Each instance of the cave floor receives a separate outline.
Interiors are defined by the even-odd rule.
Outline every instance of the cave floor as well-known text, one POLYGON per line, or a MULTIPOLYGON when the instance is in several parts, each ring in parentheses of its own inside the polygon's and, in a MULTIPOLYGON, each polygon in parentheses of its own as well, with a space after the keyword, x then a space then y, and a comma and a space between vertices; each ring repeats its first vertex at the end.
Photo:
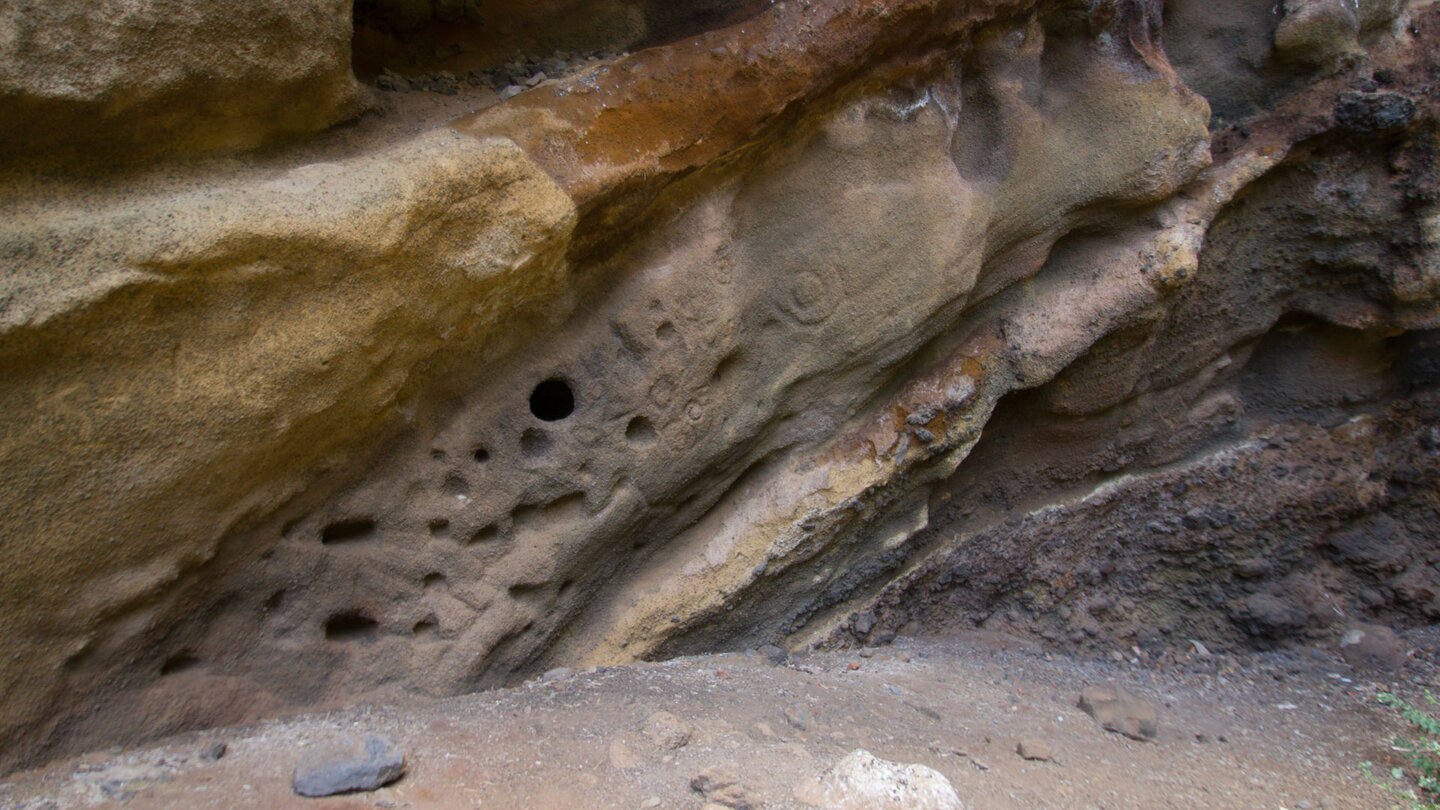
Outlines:
POLYGON ((440 700, 401 699, 270 721, 248 727, 184 734, 134 749, 97 752, 12 776, 0 787, 0 808, 68 808, 123 802, 125 807, 244 808, 701 808, 706 800, 689 785, 702 770, 715 767, 734 776, 757 808, 801 808, 793 788, 858 747, 890 761, 926 764, 948 777, 969 808, 1379 808, 1399 801, 1359 769, 1368 760, 1380 776, 1403 762, 1388 742, 1401 728, 1395 715, 1374 700, 1378 690, 1415 698, 1434 684, 1440 636, 1427 632, 1403 636, 1411 655, 1399 674, 1380 676, 1353 671, 1330 650, 1302 648, 1240 656, 1169 652, 1143 660, 1134 652, 1084 659, 1043 652, 1030 643, 994 633, 942 639, 900 639, 889 647, 796 655, 778 666, 759 653, 734 653, 581 671, 558 670, 517 687, 440 700), (373 792, 307 800, 291 792, 291 769, 306 749, 344 734, 387 734, 406 750, 408 771, 400 780, 373 792), (1112 681, 1157 703, 1160 729, 1155 742, 1140 742, 1103 730, 1075 705, 1083 686, 1112 681), (1042 739, 1051 748, 1052 761, 1027 761, 1015 753, 1021 739, 1042 739), (200 753, 225 742, 225 754, 213 762, 200 753))

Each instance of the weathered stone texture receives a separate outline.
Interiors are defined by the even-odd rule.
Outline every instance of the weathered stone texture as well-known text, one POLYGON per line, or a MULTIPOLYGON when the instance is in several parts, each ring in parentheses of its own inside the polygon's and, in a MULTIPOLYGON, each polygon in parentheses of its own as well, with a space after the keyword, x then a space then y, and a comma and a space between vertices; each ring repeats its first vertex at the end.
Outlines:
MULTIPOLYGON (((3 612, 0 729, 17 743, 0 768, 87 741, 124 739, 398 688, 443 695, 562 667, 770 643, 793 647, 986 625, 1069 644, 1161 644, 1168 637, 1260 646, 1343 631, 1325 618, 1338 592, 1346 613, 1383 623, 1426 618, 1438 609, 1434 338, 1440 324, 1436 8, 1368 10, 1332 38, 1324 5, 1288 4, 1283 21, 1222 3, 1071 2, 781 2, 741 22, 590 66, 408 141, 306 164, 233 162, 232 173, 32 181, 6 189, 0 221, 0 608, 3 612)), ((242 145, 284 84, 273 70, 233 117, 193 118, 195 148, 242 145)), ((123 85, 131 27, 94 40, 90 75, 123 85)), ((188 50, 144 103, 182 109, 188 50)), ((46 89, 73 112, 113 95, 98 78, 89 90, 46 89)), ((105 118, 119 145, 151 125, 105 118)), ((330 75, 306 49, 293 76, 330 75)), ((51 11, 6 18, 32 31, 51 11)), ((32 116, 15 137, 34 138, 47 119, 32 116)), ((207 76, 241 76, 225 55, 207 76)))
POLYGON ((314 133, 355 115, 359 110, 358 88, 350 70, 349 3, 344 0, 247 0, 235 3, 126 0, 102 3, 66 0, 28 0, 0 6, 0 143, 4 144, 2 161, 62 159, 102 164, 167 154, 249 148, 287 136, 314 133))
MULTIPOLYGON (((175 629, 155 602, 216 554, 226 533, 306 491, 318 476, 374 456, 367 443, 409 421, 417 400, 444 394, 451 365, 461 354, 478 363, 511 333, 529 331, 525 306, 553 298, 563 280, 553 248, 573 222, 573 205, 511 143, 458 138, 447 130, 362 158, 168 193, 16 203, 0 225, 4 291, 0 341, 0 511, 5 514, 2 610, 17 643, 2 664, 4 718, 18 723, 80 683, 103 681, 114 654, 150 647, 175 629)), ((226 690, 214 691, 217 708, 227 700, 226 690)))

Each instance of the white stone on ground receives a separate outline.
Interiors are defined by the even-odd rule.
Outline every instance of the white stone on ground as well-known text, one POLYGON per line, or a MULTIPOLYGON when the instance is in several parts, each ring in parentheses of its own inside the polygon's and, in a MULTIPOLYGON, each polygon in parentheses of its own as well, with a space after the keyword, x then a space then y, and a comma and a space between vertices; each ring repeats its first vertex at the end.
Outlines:
POLYGON ((964 810, 965 806, 946 777, 931 768, 916 764, 900 764, 879 759, 863 749, 856 749, 828 770, 798 785, 794 792, 795 798, 804 803, 827 810, 964 810))

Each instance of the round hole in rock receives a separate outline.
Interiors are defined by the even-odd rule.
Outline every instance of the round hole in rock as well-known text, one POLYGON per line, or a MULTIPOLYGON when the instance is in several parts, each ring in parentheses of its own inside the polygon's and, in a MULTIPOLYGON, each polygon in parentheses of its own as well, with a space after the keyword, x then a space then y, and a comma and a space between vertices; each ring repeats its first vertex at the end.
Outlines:
POLYGON ((423 586, 428 589, 440 586, 445 583, 445 576, 441 573, 437 572, 433 572, 423 577, 423 586))
POLYGON ((487 448, 482 446, 475 449, 473 453, 473 458, 476 463, 486 463, 490 458, 490 454, 487 448))
POLYGON ((429 533, 433 536, 442 536, 449 533, 450 521, 445 518, 437 518, 429 521, 428 526, 429 533))
POLYGON ((571 415, 575 407, 575 400, 573 392, 567 383, 557 378, 552 378, 538 384, 530 396, 530 410, 535 417, 543 421, 559 421, 571 415))

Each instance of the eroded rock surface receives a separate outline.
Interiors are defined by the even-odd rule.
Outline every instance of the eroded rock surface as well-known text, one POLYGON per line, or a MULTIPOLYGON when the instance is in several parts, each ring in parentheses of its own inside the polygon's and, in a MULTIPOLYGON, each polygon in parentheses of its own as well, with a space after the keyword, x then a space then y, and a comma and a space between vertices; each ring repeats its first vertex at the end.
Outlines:
MULTIPOLYGON (((1428 619, 1439 611, 1435 329, 1440 326, 1436 7, 1285 5, 1283 16, 1228 12, 1226 3, 1066 2, 821 1, 715 5, 717 27, 579 69, 416 138, 297 165, 280 154, 170 176, 17 179, 2 198, 0 330, 4 637, 0 726, 16 744, 0 766, 65 750, 397 689, 447 695, 551 669, 762 645, 840 644, 983 625, 1070 645, 1271 644, 1341 632, 1349 615, 1389 624, 1428 619)), ((465 4, 423 4, 431 26, 465 4)), ((11 25, 38 27, 46 17, 6 10, 11 25)))
POLYGON ((42 2, 8 3, 0 10, 0 140, 6 148, 0 168, 18 158, 49 158, 103 165, 141 157, 255 147, 285 137, 314 133, 357 115, 360 107, 357 84, 350 70, 351 30, 346 0, 247 0, 237 3, 170 3, 157 0, 122 0, 110 3, 46 0, 42 2))

